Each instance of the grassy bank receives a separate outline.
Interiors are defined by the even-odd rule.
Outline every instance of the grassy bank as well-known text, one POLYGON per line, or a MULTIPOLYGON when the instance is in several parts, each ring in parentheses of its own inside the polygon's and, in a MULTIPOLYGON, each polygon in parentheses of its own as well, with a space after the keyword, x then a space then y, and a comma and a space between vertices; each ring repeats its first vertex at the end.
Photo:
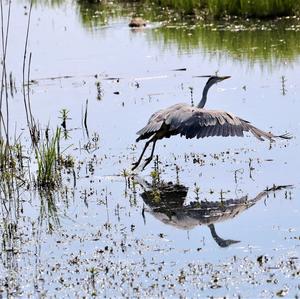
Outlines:
POLYGON ((263 18, 272 18, 276 17, 294 15, 299 13, 300 4, 300 0, 181 0, 177 1, 171 0, 156 0, 157 4, 178 10, 182 10, 186 14, 204 13, 215 18, 218 18, 228 16, 241 16, 263 18))
MULTIPOLYGON (((120 13, 120 4, 124 5, 121 10, 125 8, 125 11, 128 4, 137 9, 136 13, 144 12, 146 14, 150 13, 140 4, 146 3, 148 7, 156 7, 162 14, 163 12, 162 7, 171 9, 182 15, 193 15, 211 17, 217 19, 232 16, 254 18, 265 18, 270 19, 285 16, 289 16, 300 15, 300 0, 137 0, 133 1, 125 0, 106 1, 100 0, 76 0, 79 7, 80 13, 83 17, 89 17, 89 12, 94 10, 95 7, 102 7, 98 14, 103 17, 103 22, 106 21, 106 16, 114 15, 120 13), (111 13, 108 15, 107 12, 111 13)), ((53 6, 57 6, 65 2, 67 0, 33 0, 33 4, 37 5, 41 3, 53 6)))

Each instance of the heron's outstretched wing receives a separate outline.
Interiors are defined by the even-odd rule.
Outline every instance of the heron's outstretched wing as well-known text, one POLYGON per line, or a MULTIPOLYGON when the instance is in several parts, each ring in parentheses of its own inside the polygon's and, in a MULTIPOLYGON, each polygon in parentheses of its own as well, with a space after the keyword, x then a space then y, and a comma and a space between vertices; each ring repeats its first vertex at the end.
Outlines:
POLYGON ((212 136, 221 136, 225 137, 230 136, 243 136, 245 132, 251 132, 254 136, 260 140, 268 139, 272 142, 274 137, 289 138, 284 135, 276 136, 271 133, 263 131, 255 127, 248 122, 227 112, 214 110, 209 110, 188 106, 190 105, 185 105, 169 114, 165 120, 165 124, 169 126, 169 130, 187 138, 202 138, 212 136))
POLYGON ((276 136, 269 132, 263 131, 255 127, 247 121, 235 116, 232 114, 227 112, 215 110, 208 110, 191 106, 187 104, 176 104, 166 109, 160 110, 152 115, 149 120, 147 125, 136 133, 141 136, 136 141, 148 138, 157 132, 163 130, 165 133, 165 137, 178 134, 187 138, 201 138, 213 136, 221 136, 225 137, 232 136, 244 136, 244 132, 250 132, 261 141, 266 139, 272 141, 277 137, 282 138, 289 139, 289 135, 284 135, 276 136))

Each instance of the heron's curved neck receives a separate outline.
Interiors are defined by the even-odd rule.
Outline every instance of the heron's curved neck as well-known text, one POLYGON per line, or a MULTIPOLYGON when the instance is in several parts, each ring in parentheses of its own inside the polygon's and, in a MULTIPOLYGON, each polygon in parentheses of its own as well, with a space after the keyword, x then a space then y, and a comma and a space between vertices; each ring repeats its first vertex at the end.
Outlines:
POLYGON ((209 224, 208 226, 210 230, 211 234, 213 238, 220 247, 227 247, 231 245, 232 244, 238 243, 239 241, 228 239, 224 239, 217 235, 214 225, 215 224, 209 224))
POLYGON ((214 84, 206 84, 203 90, 202 97, 202 99, 201 100, 197 106, 199 108, 203 108, 205 106, 207 99, 207 95, 209 88, 214 84))

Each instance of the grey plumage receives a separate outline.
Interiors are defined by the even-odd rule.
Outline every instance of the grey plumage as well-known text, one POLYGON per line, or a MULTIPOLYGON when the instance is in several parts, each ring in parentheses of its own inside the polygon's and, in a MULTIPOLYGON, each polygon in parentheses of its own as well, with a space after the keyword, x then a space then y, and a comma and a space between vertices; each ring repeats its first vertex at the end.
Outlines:
POLYGON ((242 213, 253 206, 258 202, 268 196, 270 191, 275 192, 281 190, 286 190, 292 187, 291 185, 274 186, 266 189, 259 193, 256 197, 252 198, 245 196, 233 199, 226 199, 214 201, 200 200, 186 202, 189 187, 180 184, 169 182, 167 183, 161 180, 159 182, 155 181, 151 184, 141 177, 135 175, 135 180, 143 189, 141 196, 146 206, 145 210, 153 215, 157 219, 165 224, 170 225, 179 229, 190 230, 198 226, 205 225, 209 227, 212 236, 219 246, 225 247, 238 242, 230 239, 224 239, 218 235, 215 229, 215 224, 235 218, 242 213))
POLYGON ((156 141, 163 138, 168 138, 174 135, 178 135, 186 137, 187 139, 194 138, 201 138, 215 136, 224 136, 222 137, 234 136, 243 137, 245 132, 250 132, 257 138, 262 141, 265 140, 274 141, 275 138, 282 138, 287 139, 291 138, 287 134, 278 136, 274 135, 270 132, 266 132, 254 127, 251 123, 228 112, 216 110, 208 110, 203 108, 206 102, 208 89, 214 84, 230 77, 228 76, 224 77, 210 76, 204 88, 202 98, 196 108, 184 103, 176 104, 165 109, 159 110, 151 116, 146 126, 137 132, 139 136, 136 141, 152 138, 146 142, 146 143, 142 153, 138 161, 134 164, 133 171, 140 163, 143 155, 146 149, 151 142, 153 143, 153 148, 150 157, 146 159, 145 167, 152 159, 156 141))

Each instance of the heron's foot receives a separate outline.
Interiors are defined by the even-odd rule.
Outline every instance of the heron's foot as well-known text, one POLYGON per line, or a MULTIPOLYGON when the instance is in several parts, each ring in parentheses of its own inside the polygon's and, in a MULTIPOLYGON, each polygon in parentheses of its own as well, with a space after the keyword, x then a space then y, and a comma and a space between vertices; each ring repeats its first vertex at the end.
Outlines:
POLYGON ((136 162, 132 163, 133 168, 132 166, 131 170, 133 171, 134 170, 139 166, 140 162, 136 162))
POLYGON ((143 171, 150 162, 151 162, 153 157, 149 157, 145 159, 145 162, 142 169, 143 171))

